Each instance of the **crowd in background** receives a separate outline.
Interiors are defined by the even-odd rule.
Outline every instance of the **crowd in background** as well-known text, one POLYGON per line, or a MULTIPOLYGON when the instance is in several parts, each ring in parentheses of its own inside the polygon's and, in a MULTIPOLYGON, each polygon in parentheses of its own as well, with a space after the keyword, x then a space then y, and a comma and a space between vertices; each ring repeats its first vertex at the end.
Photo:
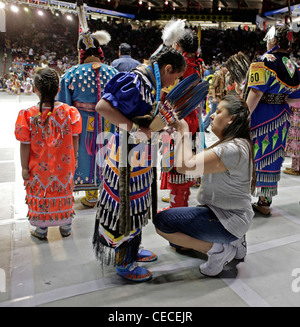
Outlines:
MULTIPOLYGON (((68 21, 64 18, 56 16, 49 12, 44 18, 27 15, 24 19, 16 21, 13 17, 8 17, 7 21, 6 44, 6 53, 11 54, 12 62, 8 72, 15 75, 21 83, 31 79, 35 67, 46 65, 53 67, 61 74, 67 69, 78 62, 77 44, 78 36, 78 21, 74 17, 72 21, 68 21)), ((222 29, 210 28, 201 30, 201 43, 200 54, 207 68, 212 74, 218 66, 232 55, 240 51, 246 54, 252 61, 264 52, 266 44, 262 42, 265 32, 259 29, 239 28, 222 29)), ((131 45, 131 56, 141 62, 146 61, 161 43, 161 26, 141 24, 136 27, 126 22, 106 22, 90 19, 89 26, 91 31, 106 30, 111 36, 111 41, 106 45, 102 47, 105 57, 105 63, 109 64, 118 57, 118 50, 120 43, 125 42, 131 45)), ((296 62, 300 63, 300 33, 294 33, 295 40, 292 51, 292 56, 296 62)), ((0 88, 5 85, 1 75, 0 88)), ((197 32, 199 26, 189 26, 197 32)), ((6 78, 10 78, 9 74, 6 78)))

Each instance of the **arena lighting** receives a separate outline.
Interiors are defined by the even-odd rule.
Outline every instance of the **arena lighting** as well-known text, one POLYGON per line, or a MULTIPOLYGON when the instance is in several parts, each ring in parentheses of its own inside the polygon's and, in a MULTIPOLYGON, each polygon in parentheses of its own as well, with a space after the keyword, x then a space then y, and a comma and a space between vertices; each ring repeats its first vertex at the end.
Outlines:
MULTIPOLYGON (((57 10, 62 11, 67 10, 68 12, 72 12, 76 14, 77 14, 77 8, 76 10, 77 5, 74 3, 56 0, 18 0, 18 4, 20 4, 29 5, 37 8, 40 7, 50 8, 52 7, 57 10)), ((119 12, 112 10, 100 8, 88 6, 86 6, 87 12, 89 13, 93 13, 103 15, 114 16, 119 17, 123 17, 131 19, 135 19, 135 15, 132 14, 119 12)), ((7 3, 12 3, 16 1, 17 0, 6 0, 7 3)), ((108 3, 111 3, 111 0, 107 0, 108 3)))
POLYGON ((71 15, 67 15, 66 18, 67 20, 72 21, 73 19, 71 15))
POLYGON ((10 5, 12 6, 10 7, 13 12, 17 13, 19 10, 20 9, 16 6, 14 5, 10 5))
POLYGON ((2 2, 0 2, 0 9, 4 9, 5 8, 5 4, 2 2))
POLYGON ((43 16, 45 14, 40 10, 39 9, 37 13, 39 16, 43 16))

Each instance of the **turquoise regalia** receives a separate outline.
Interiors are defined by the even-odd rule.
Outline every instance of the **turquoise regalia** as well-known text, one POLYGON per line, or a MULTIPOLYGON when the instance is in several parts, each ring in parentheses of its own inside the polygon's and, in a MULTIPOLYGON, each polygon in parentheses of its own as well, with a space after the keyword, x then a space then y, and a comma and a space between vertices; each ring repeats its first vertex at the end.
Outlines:
POLYGON ((58 100, 76 107, 79 111, 82 118, 82 132, 79 140, 78 167, 76 170, 74 178, 74 191, 85 190, 95 190, 99 188, 101 177, 101 169, 103 157, 101 154, 103 151, 102 144, 106 134, 114 132, 115 127, 102 117, 95 111, 95 106, 102 96, 104 87, 110 79, 118 73, 117 70, 110 66, 96 62, 91 63, 76 65, 67 70, 61 79, 60 85, 61 89, 58 95, 58 100))
POLYGON ((257 180, 256 185, 256 196, 273 196, 277 194, 277 185, 280 178, 280 171, 284 158, 288 132, 290 125, 290 107, 286 102, 287 98, 300 98, 300 75, 295 65, 284 52, 273 52, 264 54, 260 61, 251 64, 249 74, 248 87, 257 89, 263 92, 264 94, 251 116, 251 128, 254 150, 256 173, 257 180))

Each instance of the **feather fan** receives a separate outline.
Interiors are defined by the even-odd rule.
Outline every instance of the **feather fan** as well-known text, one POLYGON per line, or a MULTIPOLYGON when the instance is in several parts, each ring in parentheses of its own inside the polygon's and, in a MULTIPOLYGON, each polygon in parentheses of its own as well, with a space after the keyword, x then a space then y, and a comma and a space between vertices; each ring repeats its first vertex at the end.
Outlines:
POLYGON ((168 93, 163 104, 160 105, 158 113, 150 125, 150 128, 154 131, 158 131, 164 128, 166 125, 171 124, 178 120, 185 118, 188 114, 192 112, 207 95, 209 90, 209 83, 206 81, 201 82, 201 78, 197 74, 193 74, 186 78, 182 81, 168 93))

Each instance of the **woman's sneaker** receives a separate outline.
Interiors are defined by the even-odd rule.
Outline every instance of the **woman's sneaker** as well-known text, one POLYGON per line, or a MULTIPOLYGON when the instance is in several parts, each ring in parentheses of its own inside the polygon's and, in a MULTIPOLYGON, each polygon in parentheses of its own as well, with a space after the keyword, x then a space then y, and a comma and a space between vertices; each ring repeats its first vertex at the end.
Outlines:
POLYGON ((220 252, 216 252, 212 253, 208 252, 208 259, 206 263, 201 264, 199 268, 201 273, 208 276, 215 276, 219 274, 227 264, 233 260, 236 254, 236 249, 233 245, 229 244, 222 244, 223 248, 220 252))
POLYGON ((232 245, 236 248, 236 254, 234 258, 240 260, 244 259, 247 253, 247 245, 245 235, 243 237, 237 240, 230 243, 232 245))

